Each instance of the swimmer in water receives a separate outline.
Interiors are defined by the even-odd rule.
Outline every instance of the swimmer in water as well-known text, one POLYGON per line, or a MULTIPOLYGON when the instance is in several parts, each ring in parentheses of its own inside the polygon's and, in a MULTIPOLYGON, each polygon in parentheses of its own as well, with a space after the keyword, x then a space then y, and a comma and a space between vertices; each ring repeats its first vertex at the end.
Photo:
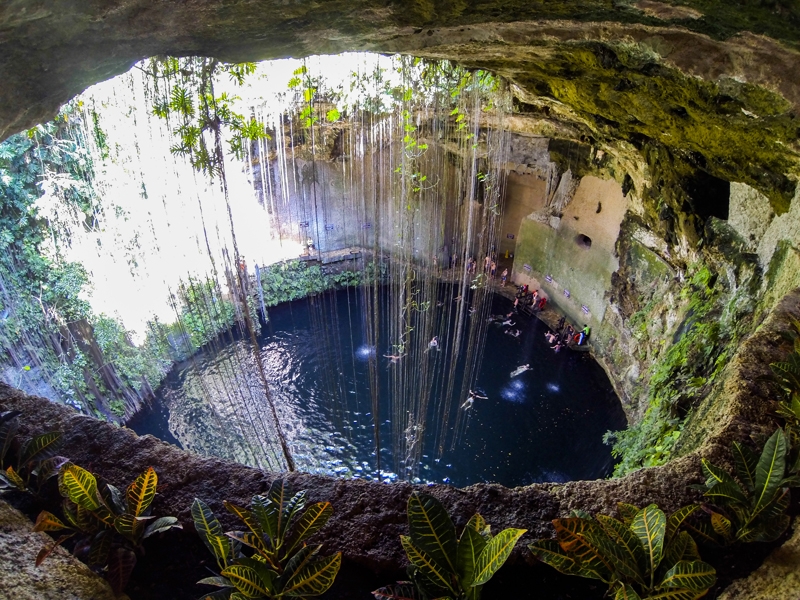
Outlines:
POLYGON ((515 377, 528 370, 532 369, 529 364, 525 364, 512 371, 510 377, 515 377))
POLYGON ((515 338, 519 337, 521 333, 519 329, 509 329, 505 331, 506 334, 511 336, 515 338))
POLYGON ((475 399, 488 399, 488 397, 480 395, 470 389, 467 400, 460 407, 464 409, 469 409, 473 407, 475 399))
POLYGON ((392 364, 396 364, 401 359, 402 359, 403 355, 383 355, 384 357, 389 358, 392 364))

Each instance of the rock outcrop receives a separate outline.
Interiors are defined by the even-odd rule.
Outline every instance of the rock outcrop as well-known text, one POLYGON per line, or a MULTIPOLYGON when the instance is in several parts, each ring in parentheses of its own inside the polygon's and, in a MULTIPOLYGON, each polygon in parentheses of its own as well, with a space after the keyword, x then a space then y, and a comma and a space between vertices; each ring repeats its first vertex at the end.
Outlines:
MULTIPOLYGON (((686 486, 702 481, 699 457, 706 456, 721 464, 729 464, 729 443, 774 428, 768 414, 773 394, 763 378, 769 371, 769 363, 780 359, 788 349, 782 334, 792 318, 800 318, 800 289, 785 298, 763 326, 745 342, 730 364, 717 404, 720 409, 696 421, 704 426, 694 434, 704 438, 699 450, 661 467, 641 470, 621 479, 533 485, 512 489, 492 484, 480 484, 461 489, 440 485, 424 488, 442 500, 451 512, 458 528, 475 512, 480 512, 495 529, 512 526, 529 529, 523 542, 551 535, 550 520, 578 508, 593 513, 615 514, 617 501, 643 505, 655 502, 668 511, 695 500, 697 494, 686 486)), ((0 410, 21 410, 22 434, 55 430, 64 431, 63 454, 118 486, 124 486, 149 465, 159 473, 159 492, 154 503, 154 515, 178 515, 185 529, 164 534, 165 551, 156 554, 166 571, 190 557, 199 565, 207 556, 191 525, 190 506, 196 496, 207 502, 229 529, 236 522, 222 506, 223 499, 246 504, 252 495, 263 492, 278 475, 217 459, 198 457, 149 436, 139 437, 131 431, 87 417, 43 399, 27 396, 3 384, 0 388, 0 410)), ((345 558, 344 579, 370 581, 363 573, 385 581, 398 573, 405 561, 397 536, 406 532, 405 505, 413 485, 402 483, 389 485, 296 473, 285 475, 295 489, 307 489, 310 501, 329 500, 335 508, 334 516, 318 538, 328 552, 342 550, 345 558)), ((530 561, 521 543, 510 560, 511 565, 530 561)))
POLYGON ((46 533, 32 533, 32 523, 27 517, 0 499, 0 593, 0 597, 21 600, 115 600, 125 600, 127 596, 115 597, 108 583, 75 558, 61 548, 56 549, 38 568, 34 564, 40 550, 54 542, 46 533))

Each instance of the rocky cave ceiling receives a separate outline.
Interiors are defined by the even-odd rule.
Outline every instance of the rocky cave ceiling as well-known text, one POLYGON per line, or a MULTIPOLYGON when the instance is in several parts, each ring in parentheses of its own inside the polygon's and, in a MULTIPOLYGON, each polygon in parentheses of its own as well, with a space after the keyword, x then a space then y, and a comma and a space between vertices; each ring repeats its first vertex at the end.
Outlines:
MULTIPOLYGON (((0 9, 0 139, 52 117, 62 104, 92 84, 128 70, 135 61, 154 55, 211 55, 231 62, 358 50, 411 53, 418 56, 454 59, 469 67, 492 69, 512 81, 518 101, 518 130, 570 139, 597 147, 625 144, 643 155, 654 179, 660 177, 654 164, 670 164, 669 173, 649 186, 656 191, 699 170, 724 180, 745 182, 767 195, 777 213, 784 212, 795 192, 800 149, 800 5, 794 0, 685 0, 678 2, 611 0, 304 0, 7 0, 0 9)), ((679 208, 684 200, 672 198, 667 203, 679 208)))

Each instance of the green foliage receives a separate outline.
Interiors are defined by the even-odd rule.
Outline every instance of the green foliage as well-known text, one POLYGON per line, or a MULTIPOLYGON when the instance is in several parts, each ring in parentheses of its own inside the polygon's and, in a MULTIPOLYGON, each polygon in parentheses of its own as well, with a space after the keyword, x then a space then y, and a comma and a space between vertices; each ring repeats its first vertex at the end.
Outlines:
POLYGON ((786 332, 786 337, 792 342, 793 348, 786 360, 773 363, 770 366, 773 372, 773 377, 784 397, 780 400, 776 413, 784 420, 784 427, 788 446, 787 453, 787 470, 796 476, 800 475, 800 321, 792 320, 792 330, 786 332))
POLYGON ((517 541, 526 531, 522 529, 506 529, 495 536, 491 536, 490 527, 480 515, 476 514, 471 518, 458 539, 452 521, 446 510, 438 500, 427 494, 414 492, 408 502, 408 515, 410 536, 401 536, 401 542, 411 564, 409 568, 410 582, 401 582, 372 592, 377 599, 412 598, 427 600, 441 598, 479 600, 483 587, 507 560, 517 541))
MULTIPOLYGON (((741 334, 743 322, 729 323, 721 318, 723 289, 717 278, 707 266, 696 264, 690 269, 687 283, 680 293, 686 305, 684 321, 679 330, 677 340, 657 359, 652 368, 649 385, 648 408, 642 420, 623 431, 607 432, 603 441, 613 444, 612 455, 622 460, 615 467, 614 476, 622 476, 639 468, 665 464, 672 456, 681 436, 686 421, 699 396, 714 383, 727 362, 729 353, 741 334)), ((653 308, 656 303, 648 303, 645 309, 633 315, 627 325, 636 332, 637 326, 643 326, 648 316, 647 307, 653 308)))
POLYGON ((216 560, 220 570, 220 576, 205 578, 197 583, 223 588, 212 597, 229 598, 260 598, 311 597, 323 594, 332 584, 341 565, 341 553, 325 557, 317 556, 322 545, 308 546, 305 541, 322 528, 334 512, 329 502, 319 502, 306 507, 305 490, 293 495, 286 481, 276 479, 266 496, 257 495, 252 498, 249 510, 225 501, 225 507, 243 521, 248 531, 223 532, 222 527, 208 506, 197 498, 191 508, 196 531, 216 560), (250 557, 242 551, 243 546, 250 549, 250 557))
POLYGON ((593 518, 585 514, 576 514, 566 519, 555 519, 556 540, 539 540, 529 545, 531 552, 540 560, 565 574, 601 580, 609 585, 609 593, 614 595, 615 600, 648 599, 676 600, 700 598, 716 581, 715 569, 701 560, 695 542, 687 532, 679 530, 685 521, 699 506, 695 505, 683 507, 668 518, 654 503, 642 509, 630 505, 620 504, 622 521, 603 515, 593 518))
POLYGON ((38 494, 43 484, 54 475, 68 459, 57 455, 61 445, 63 435, 59 432, 48 432, 23 441, 17 436, 19 411, 0 412, 0 491, 7 490, 27 491, 38 494), (31 484, 35 482, 35 489, 31 484))
POLYGON ((277 263, 261 269, 260 274, 261 285, 263 290, 264 304, 268 307, 322 293, 328 290, 373 283, 376 277, 382 279, 385 275, 382 265, 368 264, 363 271, 344 271, 332 274, 325 273, 321 266, 296 260, 277 263))
POLYGON ((153 518, 151 505, 156 493, 158 478, 152 466, 136 478, 123 492, 105 481, 100 481, 91 473, 72 463, 65 463, 59 471, 59 490, 63 498, 63 521, 49 511, 42 511, 37 518, 33 531, 69 531, 53 544, 43 549, 37 558, 37 566, 43 562, 56 547, 73 536, 79 537, 81 541, 76 547, 88 547, 86 561, 90 566, 106 570, 106 576, 116 594, 121 593, 125 586, 136 563, 136 551, 142 551, 142 542, 151 536, 175 528, 182 528, 175 517, 153 518))
POLYGON ((216 94, 215 85, 219 77, 227 74, 236 85, 243 86, 247 78, 255 72, 257 66, 253 63, 229 64, 210 58, 193 57, 189 58, 160 57, 150 59, 144 69, 154 82, 157 100, 153 107, 153 115, 177 124, 172 131, 180 140, 170 148, 172 153, 185 156, 195 170, 213 176, 221 174, 224 160, 222 149, 223 140, 227 144, 229 153, 241 160, 247 155, 247 144, 262 139, 269 139, 265 126, 253 116, 247 116, 236 111, 236 104, 239 98, 225 93, 216 94))
POLYGON ((776 540, 788 527, 791 518, 786 514, 790 500, 789 487, 800 483, 799 477, 786 477, 787 439, 780 427, 766 442, 759 456, 749 448, 736 442, 731 445, 735 468, 735 475, 703 459, 701 464, 707 478, 705 484, 696 487, 702 491, 712 506, 708 510, 710 522, 705 521, 689 526, 700 539, 710 544, 724 546, 742 542, 767 542, 776 540))

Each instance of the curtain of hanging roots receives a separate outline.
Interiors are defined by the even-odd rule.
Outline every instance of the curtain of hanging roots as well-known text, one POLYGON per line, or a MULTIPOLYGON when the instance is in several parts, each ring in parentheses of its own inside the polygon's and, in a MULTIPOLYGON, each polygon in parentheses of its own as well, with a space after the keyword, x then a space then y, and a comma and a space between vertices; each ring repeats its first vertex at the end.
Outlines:
MULTIPOLYGON (((224 130, 208 137, 221 166, 211 177, 194 171, 168 148, 175 143, 175 122, 154 118, 149 106, 169 99, 169 86, 136 70, 122 77, 111 93, 84 101, 82 138, 102 166, 92 182, 101 196, 119 196, 123 178, 129 192, 147 206, 138 242, 181 277, 161 276, 178 329, 170 339, 192 337, 183 322, 200 323, 208 332, 225 319, 222 300, 233 300, 235 325, 206 340, 207 351, 219 357, 213 368, 202 367, 198 354, 187 359, 199 367, 186 377, 187 393, 203 401, 211 430, 220 432, 218 453, 267 469, 294 469, 293 432, 302 427, 293 413, 277 399, 264 364, 260 321, 269 322, 260 276, 241 254, 235 217, 245 184, 262 209, 258 217, 265 239, 282 247, 304 247, 309 263, 325 266, 327 253, 352 248, 362 285, 346 289, 347 323, 342 323, 333 292, 306 297, 316 346, 334 361, 322 371, 321 395, 338 429, 344 429, 344 415, 368 405, 373 422, 375 478, 393 470, 400 478, 416 478, 423 452, 441 453, 458 447, 469 426, 470 411, 463 406, 480 373, 492 293, 482 261, 497 250, 508 142, 502 126, 509 101, 507 92, 485 75, 403 57, 390 61, 398 84, 391 90, 373 63, 354 64, 352 80, 362 86, 361 96, 344 105, 333 119, 325 115, 337 102, 334 91, 304 72, 300 90, 283 91, 296 99, 288 108, 265 103, 242 109, 266 124, 269 137, 249 143, 242 161, 225 154, 224 130), (355 372, 355 359, 343 350, 361 343, 368 345, 368 387, 350 392, 345 372, 355 372), (180 241, 170 238, 170 223, 197 221, 196 239, 180 241), (112 160, 98 157, 105 152, 91 132, 94 123, 115 143, 112 160), (134 133, 117 131, 116 121, 133 115, 134 133), (194 266, 179 272, 181 256, 190 257, 194 266), (363 330, 365 340, 352 340, 352 330, 363 330), (476 261, 475 273, 466 269, 470 258, 476 261), (351 331, 349 340, 340 338, 342 329, 351 331), (337 234, 336 248, 327 240, 337 234)), ((145 269, 130 257, 138 250, 100 244, 98 249, 135 276, 145 269)), ((111 211, 138 211, 136 203, 120 208, 111 199, 100 216, 112 230, 111 211)), ((18 349, 35 358, 40 341, 25 339, 18 349)), ((5 307, 14 304, 0 281, 5 307)), ((22 365, 29 356, 13 356, 22 365)))

